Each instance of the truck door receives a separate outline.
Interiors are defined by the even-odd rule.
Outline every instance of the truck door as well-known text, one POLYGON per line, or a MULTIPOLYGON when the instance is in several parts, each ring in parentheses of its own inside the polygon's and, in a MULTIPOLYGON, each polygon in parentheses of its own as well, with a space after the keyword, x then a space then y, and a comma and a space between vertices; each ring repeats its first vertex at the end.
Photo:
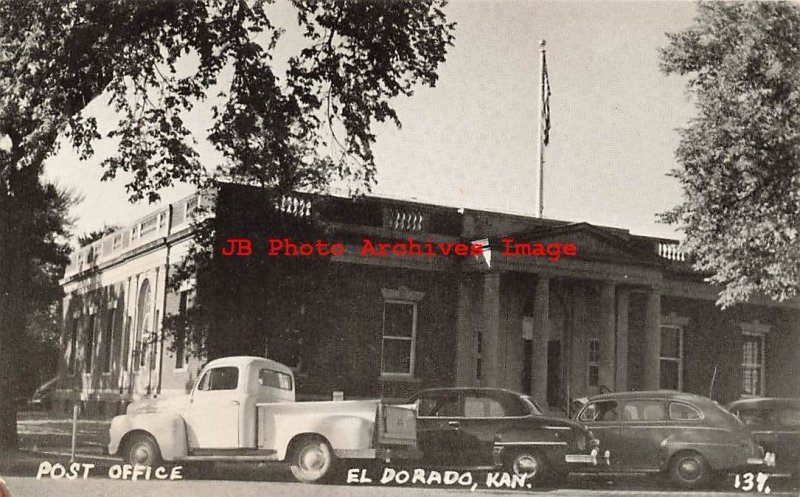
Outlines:
POLYGON ((240 383, 240 369, 232 365, 207 369, 193 391, 190 401, 187 417, 187 430, 190 449, 232 449, 240 447, 239 430, 241 400, 244 396, 243 387, 240 383))

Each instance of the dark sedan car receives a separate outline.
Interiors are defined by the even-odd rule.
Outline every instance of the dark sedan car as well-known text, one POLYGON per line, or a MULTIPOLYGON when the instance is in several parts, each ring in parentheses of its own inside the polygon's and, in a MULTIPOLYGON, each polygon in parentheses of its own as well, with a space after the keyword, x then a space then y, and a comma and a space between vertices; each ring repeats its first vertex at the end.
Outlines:
POLYGON ((691 394, 673 391, 644 391, 603 394, 590 398, 576 416, 576 420, 585 424, 596 434, 602 446, 610 449, 612 453, 611 470, 618 472, 653 472, 666 474, 670 479, 683 488, 694 488, 709 482, 716 472, 729 471, 768 464, 774 460, 766 455, 748 429, 734 416, 711 399, 691 394))
POLYGON ((600 456, 597 441, 584 426, 568 420, 544 417, 529 397, 507 390, 486 388, 444 388, 420 391, 408 401, 417 405, 417 442, 422 452, 424 465, 431 466, 474 468, 501 468, 534 481, 562 476, 576 466, 595 465, 604 461, 600 456))
POLYGON ((775 473, 787 473, 796 478, 800 476, 800 399, 786 398, 754 398, 736 401, 728 406, 729 411, 738 416, 748 427, 765 450, 774 453, 776 458, 775 473))

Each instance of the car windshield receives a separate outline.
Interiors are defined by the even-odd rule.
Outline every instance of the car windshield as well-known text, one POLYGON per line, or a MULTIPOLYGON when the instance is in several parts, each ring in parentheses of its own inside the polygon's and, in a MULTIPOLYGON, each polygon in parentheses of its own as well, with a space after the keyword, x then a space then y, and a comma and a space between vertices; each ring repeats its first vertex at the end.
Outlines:
POLYGON ((531 410, 532 414, 539 415, 543 415, 543 411, 532 397, 527 395, 520 396, 529 406, 531 410))

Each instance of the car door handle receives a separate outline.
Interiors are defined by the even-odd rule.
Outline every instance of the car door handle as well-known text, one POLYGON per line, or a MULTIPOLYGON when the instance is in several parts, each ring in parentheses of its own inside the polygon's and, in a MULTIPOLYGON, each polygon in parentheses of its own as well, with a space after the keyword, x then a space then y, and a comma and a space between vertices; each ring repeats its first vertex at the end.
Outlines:
POLYGON ((459 428, 460 426, 460 422, 458 421, 448 421, 448 426, 456 428, 459 428))
POLYGON ((240 404, 241 403, 237 400, 233 400, 231 401, 232 405, 239 406, 240 404))

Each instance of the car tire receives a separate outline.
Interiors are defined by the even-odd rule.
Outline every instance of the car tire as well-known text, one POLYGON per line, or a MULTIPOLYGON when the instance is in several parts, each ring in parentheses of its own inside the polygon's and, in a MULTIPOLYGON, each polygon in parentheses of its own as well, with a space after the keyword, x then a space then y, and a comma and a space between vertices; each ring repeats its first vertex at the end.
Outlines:
POLYGON ((548 476, 548 465, 546 459, 538 452, 534 450, 525 448, 527 449, 519 449, 514 451, 508 456, 506 464, 506 470, 512 474, 520 476, 524 475, 528 483, 540 483, 546 480, 548 476))
POLYGON ((334 468, 336 464, 336 457, 327 441, 323 438, 318 436, 305 436, 293 442, 289 459, 290 470, 295 478, 300 482, 309 483, 322 482, 333 473, 334 468))
POLYGON ((701 454, 691 451, 685 451, 675 454, 671 459, 668 468, 668 475, 671 481, 677 486, 683 489, 694 489, 707 484, 712 480, 713 472, 706 459, 701 454))
POLYGON ((155 439, 150 434, 136 434, 127 442, 125 447, 124 458, 126 462, 132 465, 149 466, 157 466, 162 460, 159 446, 155 439))

